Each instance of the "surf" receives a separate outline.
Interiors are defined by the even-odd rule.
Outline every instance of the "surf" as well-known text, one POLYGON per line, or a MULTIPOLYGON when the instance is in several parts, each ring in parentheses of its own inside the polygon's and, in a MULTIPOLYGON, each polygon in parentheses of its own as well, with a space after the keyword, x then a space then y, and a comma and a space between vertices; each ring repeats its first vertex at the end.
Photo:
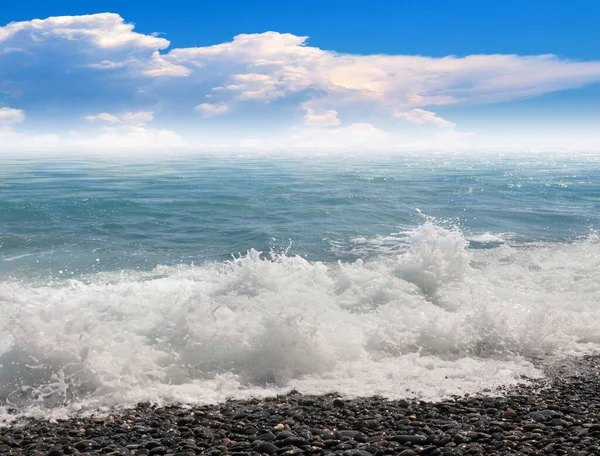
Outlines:
POLYGON ((296 390, 314 395, 335 391, 351 396, 378 395, 394 398, 436 399, 494 388, 541 376, 539 360, 598 351, 600 336, 600 242, 594 233, 577 241, 527 244, 496 243, 490 248, 471 248, 464 232, 427 222, 403 233, 403 243, 391 252, 349 262, 316 262, 287 252, 249 250, 226 261, 212 261, 197 265, 158 266, 148 271, 124 270, 95 273, 75 278, 3 279, 0 284, 0 403, 5 410, 14 409, 24 413, 58 413, 151 401, 159 403, 204 403, 296 390))

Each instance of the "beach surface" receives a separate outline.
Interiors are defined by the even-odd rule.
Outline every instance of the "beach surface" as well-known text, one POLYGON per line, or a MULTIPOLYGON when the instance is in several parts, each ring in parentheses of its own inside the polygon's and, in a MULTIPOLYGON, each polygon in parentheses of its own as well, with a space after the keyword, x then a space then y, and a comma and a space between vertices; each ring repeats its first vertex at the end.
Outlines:
POLYGON ((83 417, 77 416, 62 420, 22 418, 0 426, 0 454, 45 454, 56 456, 63 454, 166 455, 285 455, 335 455, 354 456, 414 455, 521 454, 600 455, 600 356, 567 359, 546 365, 546 378, 527 381, 489 396, 484 393, 436 402, 389 400, 380 397, 348 398, 338 395, 308 396, 296 392, 263 399, 233 400, 218 404, 191 407, 176 405, 161 407, 141 402, 136 407, 83 417))

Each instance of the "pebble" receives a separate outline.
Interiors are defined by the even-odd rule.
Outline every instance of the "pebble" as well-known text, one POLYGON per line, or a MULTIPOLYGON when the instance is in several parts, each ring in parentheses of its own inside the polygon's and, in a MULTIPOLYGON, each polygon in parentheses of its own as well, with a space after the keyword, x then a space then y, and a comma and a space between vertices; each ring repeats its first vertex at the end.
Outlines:
POLYGON ((390 438, 391 441, 402 443, 423 444, 427 442, 427 437, 425 436, 409 435, 397 435, 390 438))
POLYGON ((263 442, 258 446, 257 450, 261 453, 265 453, 271 455, 275 454, 279 451, 279 447, 274 444, 270 442, 263 442))

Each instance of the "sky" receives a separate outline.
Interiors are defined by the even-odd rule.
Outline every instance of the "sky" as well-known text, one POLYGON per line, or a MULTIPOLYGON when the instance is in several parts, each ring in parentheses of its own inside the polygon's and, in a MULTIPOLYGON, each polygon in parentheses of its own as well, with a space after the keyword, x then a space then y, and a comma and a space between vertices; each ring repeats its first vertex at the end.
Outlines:
POLYGON ((556 1, 392 0, 305 0, 301 2, 262 0, 180 1, 170 4, 135 1, 58 1, 48 2, 0 2, 0 155, 18 151, 44 152, 120 151, 131 153, 186 151, 394 151, 485 149, 596 151, 600 150, 600 3, 592 0, 556 1))

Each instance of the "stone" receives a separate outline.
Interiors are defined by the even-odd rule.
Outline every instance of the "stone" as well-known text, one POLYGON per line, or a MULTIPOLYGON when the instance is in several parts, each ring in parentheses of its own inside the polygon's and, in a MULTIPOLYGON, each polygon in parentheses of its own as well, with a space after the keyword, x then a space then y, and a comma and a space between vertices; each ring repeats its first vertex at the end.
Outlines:
POLYGON ((273 455, 278 453, 279 449, 279 447, 274 444, 270 442, 263 442, 258 446, 257 451, 261 453, 265 453, 269 455, 273 455))
POLYGON ((168 451, 166 447, 162 446, 156 446, 149 450, 149 451, 148 455, 151 456, 166 455, 168 451))
POLYGON ((92 440, 81 440, 73 445, 76 450, 80 452, 86 452, 94 450, 101 448, 101 447, 96 441, 92 440))
POLYGON ((394 441, 400 443, 409 443, 421 445, 427 442, 427 438, 426 436, 414 435, 396 435, 388 439, 391 441, 394 441))

